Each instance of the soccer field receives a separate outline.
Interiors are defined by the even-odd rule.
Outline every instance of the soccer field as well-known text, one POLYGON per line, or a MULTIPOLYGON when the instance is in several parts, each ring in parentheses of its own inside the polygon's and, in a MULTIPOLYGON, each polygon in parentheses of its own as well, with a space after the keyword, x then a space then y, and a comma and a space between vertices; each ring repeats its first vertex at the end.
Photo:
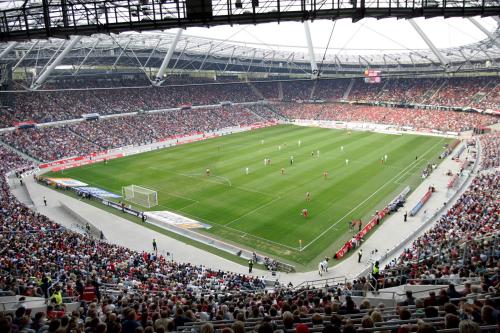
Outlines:
MULTIPOLYGON (((443 146, 452 139, 414 135, 390 135, 367 132, 350 132, 338 130, 280 125, 150 152, 64 171, 64 175, 119 194, 123 186, 133 184, 157 190, 159 205, 150 210, 169 210, 213 226, 200 232, 285 260, 303 269, 314 267, 320 257, 330 256, 349 238, 348 221, 361 218, 365 223, 376 209, 382 208, 407 185, 414 187, 420 183, 420 172, 430 161, 437 161, 443 146), (306 207, 310 216, 306 220, 300 213, 306 207), (311 192, 311 201, 306 203, 306 192, 311 192), (264 158, 271 158, 271 165, 264 165, 264 158), (388 162, 382 165, 381 158, 387 154, 388 162), (322 174, 326 169, 329 174, 326 180, 322 174), (204 175, 207 168, 211 170, 211 176, 204 175), (293 155, 293 166, 289 163, 293 155), (302 239, 302 250, 298 249, 302 239)), ((51 176, 62 176, 59 172, 51 176)))

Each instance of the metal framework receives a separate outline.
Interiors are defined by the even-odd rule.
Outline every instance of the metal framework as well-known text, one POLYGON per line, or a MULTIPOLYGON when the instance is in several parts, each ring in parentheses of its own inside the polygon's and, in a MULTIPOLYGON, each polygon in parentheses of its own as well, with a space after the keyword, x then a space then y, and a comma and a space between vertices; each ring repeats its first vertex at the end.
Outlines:
POLYGON ((230 24, 251 24, 286 21, 302 21, 318 19, 330 19, 351 18, 356 21, 365 17, 383 18, 388 17, 406 18, 421 17, 448 17, 497 16, 500 11, 500 4, 498 0, 475 0, 471 1, 439 0, 335 0, 331 1, 317 0, 174 0, 102 0, 98 1, 78 0, 5 0, 0 2, 0 40, 4 41, 54 37, 67 37, 71 35, 90 35, 96 33, 116 33, 126 31, 141 31, 193 26, 210 26, 230 24))
MULTIPOLYGON (((311 78, 311 57, 307 45, 297 51, 285 51, 278 45, 266 48, 259 44, 241 43, 232 41, 197 37, 179 33, 152 33, 140 34, 131 32, 114 35, 99 34, 88 37, 77 36, 69 40, 57 39, 39 40, 23 42, 0 43, 1 62, 9 62, 18 74, 24 71, 31 82, 25 87, 35 89, 43 85, 43 81, 60 76, 70 76, 75 78, 81 75, 132 73, 145 76, 144 84, 169 84, 164 74, 177 74, 206 71, 218 75, 229 75, 242 74, 258 78, 298 77, 303 78, 311 78)), ((381 69, 385 75, 452 75, 457 72, 500 71, 500 29, 498 25, 494 31, 488 31, 483 40, 470 44, 452 48, 437 49, 438 54, 446 59, 446 67, 432 49, 415 49, 403 51, 384 51, 377 54, 368 54, 345 50, 347 53, 327 52, 323 61, 323 54, 315 54, 315 59, 322 59, 321 77, 352 77, 361 75, 363 69, 370 68, 381 69)))

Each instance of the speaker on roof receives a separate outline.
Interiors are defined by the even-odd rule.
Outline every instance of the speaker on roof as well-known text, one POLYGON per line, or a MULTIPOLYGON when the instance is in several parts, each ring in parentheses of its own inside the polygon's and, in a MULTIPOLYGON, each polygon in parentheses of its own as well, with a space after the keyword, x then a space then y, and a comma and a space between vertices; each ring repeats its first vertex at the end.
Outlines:
POLYGON ((186 13, 188 19, 211 19, 213 15, 212 6, 212 0, 186 0, 186 13))
POLYGON ((242 1, 240 0, 235 0, 235 8, 240 9, 244 6, 242 6, 242 1))
POLYGON ((259 0, 252 0, 252 5, 255 9, 255 7, 259 7, 259 0))

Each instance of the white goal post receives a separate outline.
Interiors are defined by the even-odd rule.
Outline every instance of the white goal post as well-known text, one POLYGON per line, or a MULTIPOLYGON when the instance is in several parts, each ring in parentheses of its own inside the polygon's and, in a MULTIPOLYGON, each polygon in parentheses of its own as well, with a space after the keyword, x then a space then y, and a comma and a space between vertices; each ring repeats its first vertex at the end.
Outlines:
POLYGON ((128 186, 122 187, 122 195, 124 199, 133 203, 140 205, 144 207, 150 208, 158 205, 157 192, 153 190, 143 187, 135 185, 130 185, 128 186))

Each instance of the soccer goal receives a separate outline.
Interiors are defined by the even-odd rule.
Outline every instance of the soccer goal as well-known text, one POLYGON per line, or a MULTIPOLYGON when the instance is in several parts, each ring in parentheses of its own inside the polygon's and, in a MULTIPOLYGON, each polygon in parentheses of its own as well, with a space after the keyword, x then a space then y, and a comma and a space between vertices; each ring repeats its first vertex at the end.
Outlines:
POLYGON ((122 195, 125 200, 135 203, 144 207, 150 208, 158 205, 157 196, 157 192, 153 190, 143 187, 135 185, 130 185, 128 186, 122 187, 122 195))

